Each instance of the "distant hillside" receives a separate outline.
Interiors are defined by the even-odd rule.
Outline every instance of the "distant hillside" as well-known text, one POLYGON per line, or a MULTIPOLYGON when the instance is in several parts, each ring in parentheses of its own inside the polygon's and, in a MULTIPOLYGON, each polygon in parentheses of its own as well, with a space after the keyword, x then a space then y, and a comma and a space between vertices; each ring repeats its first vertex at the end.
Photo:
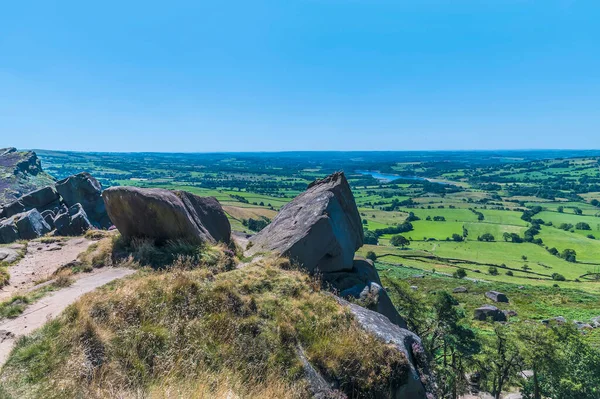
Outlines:
POLYGON ((47 173, 43 171, 40 161, 35 152, 29 151, 19 151, 15 148, 4 148, 0 150, 0 205, 8 203, 26 193, 54 183, 55 179, 47 173))

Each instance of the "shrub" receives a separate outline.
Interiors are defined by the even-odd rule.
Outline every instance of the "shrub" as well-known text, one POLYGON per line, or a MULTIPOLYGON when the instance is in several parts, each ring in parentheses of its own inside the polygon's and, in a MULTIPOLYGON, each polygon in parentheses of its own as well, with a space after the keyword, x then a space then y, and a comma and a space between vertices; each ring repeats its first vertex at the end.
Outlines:
POLYGON ((488 272, 490 275, 494 275, 495 276, 499 274, 497 267, 493 266, 490 266, 488 270, 488 272))
POLYGON ((561 274, 557 273, 553 273, 552 275, 552 279, 558 281, 564 281, 567 279, 561 274))
POLYGON ((507 277, 508 276, 512 276, 514 275, 513 271, 509 270, 506 272, 507 277))
POLYGON ((580 222, 576 224, 575 228, 578 230, 591 230, 591 228, 589 224, 584 222, 580 222))
POLYGON ((465 269, 463 268, 459 268, 453 273, 453 277, 461 279, 465 278, 467 275, 467 273, 465 269))

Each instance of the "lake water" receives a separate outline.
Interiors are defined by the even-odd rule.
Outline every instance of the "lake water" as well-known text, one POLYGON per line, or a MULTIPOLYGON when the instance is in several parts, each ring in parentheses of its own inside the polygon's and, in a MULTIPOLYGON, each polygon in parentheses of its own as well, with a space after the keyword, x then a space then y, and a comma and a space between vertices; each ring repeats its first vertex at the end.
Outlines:
POLYGON ((402 176, 394 174, 389 174, 381 173, 378 171, 374 171, 358 170, 355 172, 365 175, 370 175, 376 179, 387 182, 389 182, 400 178, 408 180, 416 180, 423 181, 428 179, 416 176, 402 176))

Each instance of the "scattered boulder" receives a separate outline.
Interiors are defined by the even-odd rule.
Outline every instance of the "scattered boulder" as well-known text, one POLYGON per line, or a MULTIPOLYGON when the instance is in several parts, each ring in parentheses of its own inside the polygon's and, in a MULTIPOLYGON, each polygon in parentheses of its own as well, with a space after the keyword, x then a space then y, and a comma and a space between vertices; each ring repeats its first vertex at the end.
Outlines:
POLYGON ((40 213, 35 209, 22 213, 13 216, 20 238, 29 240, 40 237, 51 231, 50 227, 44 220, 40 213))
POLYGON ((86 171, 61 180, 56 183, 56 189, 62 198, 65 204, 70 207, 76 204, 81 204, 87 215, 90 222, 95 226, 100 228, 107 229, 112 224, 107 213, 104 202, 101 195, 102 191, 102 185, 86 171))
POLYGON ((504 294, 497 291, 489 291, 485 293, 486 297, 496 302, 507 303, 509 302, 508 297, 504 294))
POLYGON ((582 330, 584 329, 589 330, 593 329, 592 325, 591 325, 588 323, 583 322, 579 321, 574 321, 574 323, 577 329, 582 330))
POLYGON ((468 293, 468 289, 467 288, 463 286, 460 286, 453 289, 453 293, 468 293))
POLYGON ((514 310, 503 310, 503 312, 507 318, 510 317, 515 317, 519 314, 514 310))
POLYGON ((66 236, 74 236, 82 234, 93 227, 87 216, 86 212, 80 204, 76 204, 67 209, 63 209, 62 212, 57 215, 53 222, 56 228, 56 234, 66 236))
POLYGON ((393 323, 386 317, 381 314, 343 300, 344 299, 337 299, 341 304, 347 306, 363 329, 378 338, 394 347, 405 355, 409 364, 409 374, 404 384, 396 387, 390 396, 393 398, 400 398, 423 399, 435 397, 433 386, 433 380, 429 372, 427 359, 420 338, 415 334, 393 323))
POLYGON ((600 316, 598 316, 591 319, 591 326, 594 328, 600 328, 600 316))
POLYGON ((567 322, 567 321, 564 317, 560 316, 556 317, 555 317, 543 320, 542 321, 543 324, 548 325, 552 323, 561 324, 563 324, 567 322))
POLYGON ((19 252, 15 249, 4 247, 0 247, 0 262, 9 264, 14 262, 20 257, 19 252))
POLYGON ((355 251, 363 245, 363 229, 361 219, 352 192, 342 171, 310 184, 305 192, 283 207, 270 224, 250 239, 253 246, 249 251, 250 255, 262 252, 276 252, 297 262, 309 272, 319 271, 325 273, 352 269, 355 251))
POLYGON ((110 219, 122 235, 127 238, 142 237, 154 239, 161 243, 170 240, 181 239, 192 243, 217 242, 221 241, 227 243, 231 242, 231 228, 228 220, 219 202, 213 197, 199 197, 183 191, 171 191, 164 189, 145 189, 133 187, 111 187, 102 193, 110 219))
POLYGON ((414 290, 414 291, 418 290, 418 286, 416 286, 412 285, 411 287, 410 285, 410 289, 414 290))
POLYGON ((484 305, 474 310, 474 319, 476 320, 485 321, 489 319, 496 321, 502 322, 507 321, 506 315, 500 310, 496 307, 491 305, 484 305))

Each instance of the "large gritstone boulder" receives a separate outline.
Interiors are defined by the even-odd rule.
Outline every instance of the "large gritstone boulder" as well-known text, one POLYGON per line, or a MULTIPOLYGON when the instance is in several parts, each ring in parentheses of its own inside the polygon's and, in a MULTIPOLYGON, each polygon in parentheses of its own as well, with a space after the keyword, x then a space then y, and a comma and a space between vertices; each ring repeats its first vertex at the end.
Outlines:
POLYGON ((26 194, 17 200, 5 206, 0 215, 0 217, 10 217, 18 213, 25 212, 32 209, 36 209, 41 212, 44 210, 52 208, 59 205, 60 198, 56 190, 52 186, 48 186, 26 194))
POLYGON ((229 243, 231 239, 231 228, 228 220, 219 202, 213 197, 199 197, 183 191, 171 191, 163 189, 146 189, 131 187, 113 187, 104 191, 102 195, 110 218, 121 234, 127 238, 141 237, 154 239, 159 242, 180 239, 193 243, 216 242, 222 242, 229 243))
POLYGON ((341 298, 358 300, 360 304, 387 317, 393 323, 403 328, 406 328, 406 323, 402 317, 398 313, 386 292, 383 288, 377 271, 374 266, 372 261, 365 259, 354 259, 352 270, 327 273, 323 273, 321 277, 325 285, 333 289, 341 298))
POLYGON ((67 210, 65 208, 54 218, 53 223, 56 228, 56 234, 66 236, 74 236, 82 234, 93 227, 87 216, 86 212, 80 204, 75 204, 67 210))
POLYGON ((111 222, 107 214, 104 202, 101 195, 102 191, 102 186, 96 179, 86 172, 82 172, 59 181, 56 184, 56 189, 62 198, 65 204, 70 207, 78 203, 82 206, 90 221, 94 226, 105 229, 111 226, 111 222))
POLYGON ((433 383, 432 379, 429 372, 427 358, 420 338, 415 334, 390 322, 390 320, 381 314, 347 302, 338 298, 339 302, 348 307, 361 327, 366 331, 372 334, 379 339, 393 346, 404 354, 409 362, 409 375, 406 381, 401 385, 393 388, 390 397, 400 399, 423 399, 435 397, 433 383))
POLYGON ((306 191, 284 206, 272 222, 260 232, 250 239, 251 244, 250 254, 274 251, 297 262, 310 272, 317 270, 325 273, 352 269, 354 252, 363 245, 363 229, 360 216, 350 187, 343 173, 339 172, 311 184, 306 191))
POLYGON ((474 319, 476 320, 485 321, 489 319, 496 321, 506 321, 507 319, 505 313, 500 310, 496 307, 491 305, 484 305, 474 310, 474 319))

